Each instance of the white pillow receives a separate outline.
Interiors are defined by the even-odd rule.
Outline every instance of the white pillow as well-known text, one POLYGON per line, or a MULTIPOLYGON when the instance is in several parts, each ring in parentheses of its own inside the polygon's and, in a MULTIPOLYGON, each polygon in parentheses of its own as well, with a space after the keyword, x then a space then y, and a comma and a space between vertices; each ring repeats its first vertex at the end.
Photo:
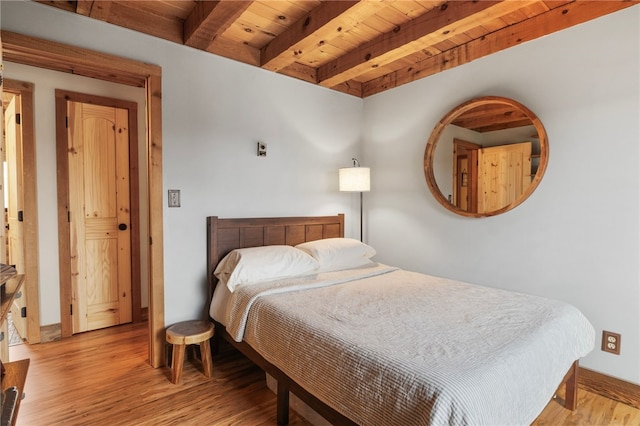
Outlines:
POLYGON ((369 259, 376 254, 375 249, 368 245, 357 240, 348 238, 329 238, 302 243, 295 247, 309 254, 319 262, 320 266, 320 271, 330 271, 357 267, 374 263, 369 259))
POLYGON ((237 249, 226 255, 216 267, 214 274, 232 293, 238 285, 268 281, 283 278, 314 273, 319 267, 319 262, 306 253, 291 246, 283 245, 266 246, 237 249))

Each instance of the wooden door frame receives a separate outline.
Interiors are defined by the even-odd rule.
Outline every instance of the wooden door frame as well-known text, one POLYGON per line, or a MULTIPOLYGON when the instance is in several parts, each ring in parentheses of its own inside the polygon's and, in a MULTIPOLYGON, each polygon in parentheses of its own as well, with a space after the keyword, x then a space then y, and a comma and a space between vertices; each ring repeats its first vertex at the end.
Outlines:
POLYGON ((137 106, 135 102, 56 89, 55 93, 56 113, 56 147, 57 169, 58 218, 60 273, 60 292, 61 336, 66 337, 73 335, 73 319, 69 308, 72 304, 71 253, 70 241, 71 227, 68 219, 70 202, 69 185, 69 159, 68 152, 69 134, 67 130, 68 101, 125 109, 129 111, 129 200, 131 259, 131 296, 132 322, 139 322, 142 318, 141 299, 140 230, 138 144, 137 106))
POLYGON ((21 100, 21 124, 23 152, 23 241, 25 276, 23 287, 27 300, 27 327, 28 343, 32 344, 41 342, 39 295, 39 268, 38 225, 37 194, 35 135, 34 126, 34 84, 27 82, 8 79, 3 81, 3 91, 19 96, 21 100))
POLYGON ((469 156, 468 159, 469 168, 468 173, 468 180, 469 184, 468 195, 469 193, 468 211, 472 213, 477 213, 478 203, 478 194, 477 190, 478 174, 478 150, 481 149, 481 145, 455 138, 453 140, 454 153, 453 158, 453 202, 455 202, 457 196, 458 180, 457 160, 461 149, 467 152, 469 156))
POLYGON ((165 365, 164 352, 165 341, 164 306, 163 225, 162 161, 162 120, 161 67, 73 46, 2 30, 1 35, 3 60, 16 63, 65 72, 146 89, 146 131, 148 191, 149 237, 149 343, 149 362, 154 368, 165 365))

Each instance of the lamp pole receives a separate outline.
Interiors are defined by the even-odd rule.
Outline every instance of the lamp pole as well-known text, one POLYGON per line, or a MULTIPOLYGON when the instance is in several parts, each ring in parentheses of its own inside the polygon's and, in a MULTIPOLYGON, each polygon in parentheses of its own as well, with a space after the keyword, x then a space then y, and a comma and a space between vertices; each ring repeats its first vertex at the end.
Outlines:
POLYGON ((362 243, 363 241, 363 193, 361 190, 360 195, 360 239, 362 243))

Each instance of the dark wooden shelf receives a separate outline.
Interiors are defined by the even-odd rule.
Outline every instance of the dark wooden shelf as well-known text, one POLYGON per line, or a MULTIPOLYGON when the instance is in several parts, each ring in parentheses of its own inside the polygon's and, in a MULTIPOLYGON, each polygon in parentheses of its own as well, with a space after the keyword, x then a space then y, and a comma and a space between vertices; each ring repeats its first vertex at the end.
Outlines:
POLYGON ((3 391, 13 386, 15 386, 23 392, 25 384, 28 369, 30 362, 30 358, 6 363, 3 364, 5 369, 5 374, 2 378, 2 389, 3 391))

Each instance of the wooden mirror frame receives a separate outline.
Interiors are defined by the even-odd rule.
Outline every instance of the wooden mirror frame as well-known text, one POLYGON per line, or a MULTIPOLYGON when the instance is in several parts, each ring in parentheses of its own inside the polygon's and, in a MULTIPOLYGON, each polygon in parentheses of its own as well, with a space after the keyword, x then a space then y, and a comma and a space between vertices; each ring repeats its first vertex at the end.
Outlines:
POLYGON ((543 177, 548 163, 548 140, 546 132, 539 118, 528 108, 514 100, 508 98, 492 96, 486 96, 470 100, 456 107, 444 116, 435 126, 427 143, 424 156, 424 171, 427 184, 432 194, 439 203, 448 210, 459 215, 470 217, 488 217, 504 213, 516 207, 526 200, 535 190, 543 177), (433 168, 434 155, 437 144, 445 128, 466 112, 478 107, 490 104, 501 104, 517 109, 529 118, 538 135, 540 147, 540 161, 535 175, 531 183, 519 198, 504 207, 497 210, 482 213, 470 212, 459 208, 450 202, 443 194, 437 184, 433 168))

